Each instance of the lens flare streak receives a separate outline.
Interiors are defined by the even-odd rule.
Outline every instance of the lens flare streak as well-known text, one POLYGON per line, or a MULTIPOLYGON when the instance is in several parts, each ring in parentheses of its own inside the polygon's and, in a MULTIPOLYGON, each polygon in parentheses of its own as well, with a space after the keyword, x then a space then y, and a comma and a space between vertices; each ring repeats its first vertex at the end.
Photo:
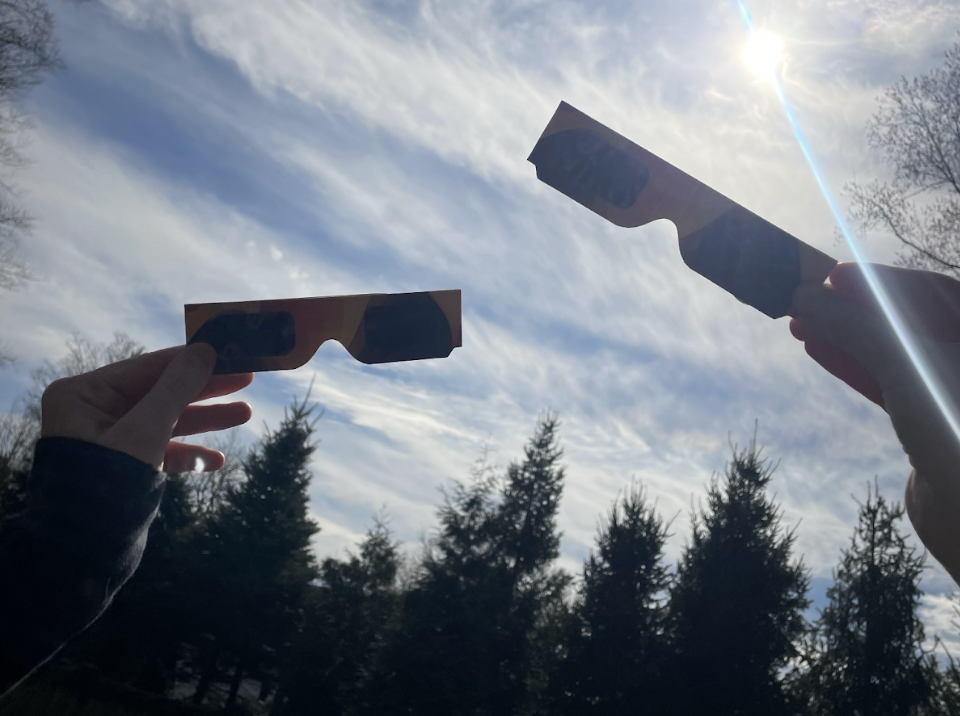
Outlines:
MULTIPOLYGON (((804 135, 785 95, 779 76, 774 75, 772 79, 773 85, 803 154, 846 242, 863 273, 872 292, 895 332, 903 347, 955 436, 960 444, 960 421, 957 417, 955 407, 948 398, 941 382, 931 369, 918 344, 906 329, 903 321, 871 266, 865 259, 859 243, 849 229, 819 169, 804 135)), ((743 22, 747 29, 752 35, 758 32, 743 0, 737 0, 743 22)))

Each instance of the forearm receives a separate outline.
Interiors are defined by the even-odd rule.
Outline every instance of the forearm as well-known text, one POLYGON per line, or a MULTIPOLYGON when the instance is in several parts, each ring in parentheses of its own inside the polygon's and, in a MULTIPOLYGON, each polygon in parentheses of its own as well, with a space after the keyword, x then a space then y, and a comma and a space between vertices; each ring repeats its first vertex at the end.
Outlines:
POLYGON ((6 691, 56 652, 66 640, 83 630, 102 613, 118 590, 138 566, 150 524, 156 513, 162 493, 163 477, 150 466, 127 455, 78 440, 63 438, 45 438, 38 443, 30 486, 29 510, 0 527, 0 694, 6 691))

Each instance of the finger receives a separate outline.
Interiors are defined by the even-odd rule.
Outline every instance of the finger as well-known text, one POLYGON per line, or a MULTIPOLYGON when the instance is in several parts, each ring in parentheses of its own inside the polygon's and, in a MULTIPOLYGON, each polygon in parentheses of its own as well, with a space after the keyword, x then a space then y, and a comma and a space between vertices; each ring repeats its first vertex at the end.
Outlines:
POLYGON ((881 387, 876 378, 857 360, 836 348, 817 336, 813 336, 804 342, 806 353, 831 374, 844 382, 865 397, 881 407, 885 408, 881 387))
POLYGON ((176 346, 153 352, 143 354, 98 368, 90 374, 102 380, 131 402, 136 402, 152 388, 160 376, 173 360, 185 350, 186 346, 176 346))
POLYGON ((869 269, 876 281, 888 289, 901 286, 911 289, 920 289, 932 278, 953 281, 947 277, 932 272, 872 263, 844 262, 836 265, 829 275, 830 284, 849 298, 859 297, 870 301, 874 301, 874 295, 866 276, 866 270, 869 269))
POLYGON ((195 400, 195 402, 217 397, 220 397, 234 393, 248 386, 252 383, 254 377, 254 373, 246 373, 242 374, 218 375, 212 376, 195 400))
MULTIPOLYGON (((875 264, 869 264, 877 284, 881 287, 904 324, 912 331, 935 340, 953 342, 960 341, 960 282, 948 276, 929 272, 875 264)), ((865 267, 856 263, 844 263, 836 266, 830 275, 830 283, 842 295, 860 303, 871 306, 880 313, 879 304, 866 278, 865 267)))
POLYGON ((899 372, 902 359, 900 344, 885 318, 868 308, 841 296, 835 289, 819 286, 801 285, 795 293, 794 307, 797 315, 802 321, 801 330, 809 329, 826 342, 855 359, 883 385, 887 377, 899 372))
POLYGON ((797 339, 801 341, 805 341, 817 335, 810 327, 808 323, 804 322, 802 318, 792 318, 789 324, 789 328, 792 335, 797 339))
POLYGON ((190 435, 232 428, 245 423, 252 417, 252 411, 249 404, 242 402, 202 406, 192 405, 187 407, 181 415, 172 433, 173 437, 190 435))
POLYGON ((165 447, 180 416, 208 382, 216 362, 216 353, 208 344, 198 343, 179 351, 166 367, 147 394, 125 415, 103 435, 101 444, 120 450, 151 464, 158 465, 162 459, 165 447))
POLYGON ((226 460, 223 453, 208 447, 175 441, 168 441, 163 459, 163 470, 168 473, 173 473, 193 471, 211 471, 221 468, 226 460))
POLYGON ((873 305, 874 301, 873 293, 866 280, 861 264, 854 262, 838 263, 829 275, 829 284, 846 297, 873 305))
POLYGON ((831 374, 838 378, 881 407, 885 407, 881 387, 875 377, 858 361, 847 354, 835 348, 818 336, 804 319, 793 319, 790 323, 790 331, 795 338, 804 342, 806 353, 831 374))
MULTIPOLYGON (((187 346, 174 346, 161 350, 143 354, 99 368, 92 372, 99 378, 107 382, 131 402, 136 402, 144 397, 173 359, 187 348, 187 346)), ((195 400, 203 400, 230 394, 248 386, 253 381, 253 373, 222 375, 213 376, 195 400)))

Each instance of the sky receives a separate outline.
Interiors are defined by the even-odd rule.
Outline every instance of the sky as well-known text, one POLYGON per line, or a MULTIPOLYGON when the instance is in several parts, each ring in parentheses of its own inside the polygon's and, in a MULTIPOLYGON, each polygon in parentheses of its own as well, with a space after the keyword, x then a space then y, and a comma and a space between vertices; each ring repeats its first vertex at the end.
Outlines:
MULTIPOLYGON (((819 605, 856 520, 857 503, 875 477, 887 498, 900 501, 909 467, 884 412, 824 373, 789 335, 787 319, 771 320, 684 267, 672 223, 661 222, 630 230, 615 227, 537 180, 526 158, 559 102, 566 101, 801 239, 841 260, 851 259, 770 82, 751 73, 741 58, 748 35, 735 0, 512 0, 228 0, 106 0, 77 3, 53 1, 65 69, 38 86, 23 107, 33 119, 19 182, 37 225, 21 251, 38 280, 0 298, 2 340, 18 361, 0 372, 0 408, 11 409, 42 360, 60 358, 72 333, 99 343, 121 330, 151 350, 183 342, 183 303, 459 288, 463 299, 463 346, 446 359, 377 366, 362 366, 333 341, 297 371, 259 375, 244 395, 255 411, 241 439, 253 443, 313 381, 312 398, 326 411, 318 424, 309 509, 322 528, 314 543, 319 556, 345 554, 383 511, 404 548, 414 552, 435 525, 441 486, 469 478, 481 456, 500 469, 519 456, 542 410, 558 411, 567 477, 560 514, 562 566, 577 573, 591 548, 600 517, 624 488, 639 481, 672 525, 666 558, 676 561, 689 534, 690 513, 737 446, 756 438, 776 468, 771 486, 813 579, 812 595, 819 605)), ((885 86, 935 68, 960 31, 960 8, 947 0, 757 0, 746 3, 757 26, 783 41, 780 81, 833 196, 844 208, 843 184, 890 176, 867 143, 864 128, 885 86)), ((927 629, 956 641, 950 579, 933 563, 924 580, 927 629)), ((890 263, 898 248, 888 236, 862 236, 868 259, 890 263)))

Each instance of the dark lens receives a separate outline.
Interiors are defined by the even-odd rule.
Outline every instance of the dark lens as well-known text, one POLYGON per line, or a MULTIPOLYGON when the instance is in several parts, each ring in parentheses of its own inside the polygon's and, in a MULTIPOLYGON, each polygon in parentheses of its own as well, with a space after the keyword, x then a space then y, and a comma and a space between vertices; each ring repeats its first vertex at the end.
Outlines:
POLYGON ((690 235, 690 239, 699 239, 696 255, 685 256, 685 261, 691 268, 731 293, 745 303, 774 318, 786 315, 801 277, 799 240, 740 206, 729 211, 690 235))
POLYGON ((221 373, 262 370, 262 358, 283 356, 291 352, 296 345, 295 321, 293 315, 286 311, 249 313, 235 312, 221 314, 205 322, 189 342, 205 342, 214 347, 219 357, 216 372, 221 373))
POLYGON ((595 196, 620 209, 628 209, 634 205, 649 179, 649 169, 637 160, 606 142, 603 138, 587 129, 572 129, 558 132, 541 139, 531 154, 529 160, 536 165, 538 178, 578 202, 588 204, 595 196))
POLYGON ((412 293, 388 297, 385 303, 369 306, 365 312, 361 328, 364 332, 364 347, 355 357, 362 362, 369 364, 443 357, 449 356, 453 349, 450 325, 444 312, 428 293, 412 293))

